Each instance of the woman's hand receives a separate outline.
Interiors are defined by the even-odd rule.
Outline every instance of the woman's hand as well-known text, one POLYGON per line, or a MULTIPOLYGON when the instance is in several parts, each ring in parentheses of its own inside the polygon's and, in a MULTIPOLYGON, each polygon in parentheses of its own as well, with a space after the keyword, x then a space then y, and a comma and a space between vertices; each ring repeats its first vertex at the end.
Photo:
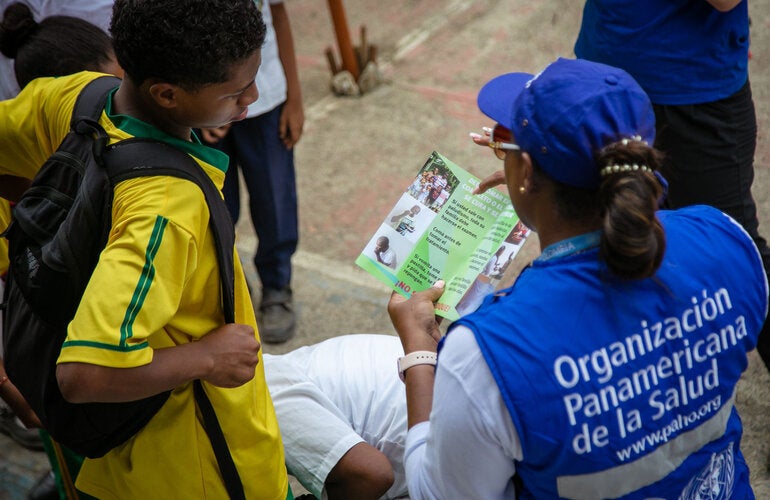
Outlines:
MULTIPOLYGON (((416 351, 437 351, 437 344, 441 337, 439 322, 434 313, 435 303, 444 292, 444 280, 439 280, 430 288, 424 291, 415 293, 408 300, 394 291, 388 305, 388 312, 392 322, 400 338, 406 354, 416 351)), ((432 406, 435 371, 432 365, 418 365, 409 368, 405 375, 407 402, 407 426, 411 429, 414 425, 428 420, 432 406)))
MULTIPOLYGON (((505 184, 505 176, 503 170, 499 170, 488 176, 482 180, 477 188, 473 190, 472 194, 481 194, 496 186, 505 184)), ((470 137, 475 144, 481 146, 489 146, 491 139, 492 129, 488 127, 482 127, 483 134, 479 134, 474 132, 469 133, 470 137)))
POLYGON ((471 192, 476 195, 481 194, 485 192, 489 189, 499 185, 503 185, 506 183, 504 171, 503 170, 499 170, 481 180, 478 187, 471 192))
POLYGON ((388 312, 392 322, 401 340, 405 353, 421 350, 437 351, 437 344, 441 337, 439 326, 440 319, 435 316, 435 302, 442 296, 444 289, 444 280, 439 280, 430 288, 424 291, 415 293, 408 299, 394 291, 388 305, 388 312))

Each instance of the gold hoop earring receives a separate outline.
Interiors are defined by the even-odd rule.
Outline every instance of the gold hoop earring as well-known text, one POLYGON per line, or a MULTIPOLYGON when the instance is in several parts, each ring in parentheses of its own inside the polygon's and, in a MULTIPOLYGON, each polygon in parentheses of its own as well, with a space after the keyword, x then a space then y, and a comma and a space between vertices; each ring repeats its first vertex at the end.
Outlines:
POLYGON ((526 193, 526 188, 524 186, 520 186, 519 188, 519 192, 522 194, 526 193))

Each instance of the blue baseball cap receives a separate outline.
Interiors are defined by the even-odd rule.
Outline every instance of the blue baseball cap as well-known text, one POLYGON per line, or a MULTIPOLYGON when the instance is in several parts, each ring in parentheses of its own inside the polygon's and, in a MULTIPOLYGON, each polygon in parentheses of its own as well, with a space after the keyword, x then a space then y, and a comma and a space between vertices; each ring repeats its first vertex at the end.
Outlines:
POLYGON ((512 73, 501 75, 488 82, 480 91, 477 100, 480 111, 513 132, 515 142, 553 179, 574 187, 596 189, 600 184, 600 165, 596 165, 595 154, 608 144, 627 138, 645 141, 652 146, 655 136, 655 117, 649 97, 628 73, 618 68, 585 60, 559 58, 538 74, 512 73))

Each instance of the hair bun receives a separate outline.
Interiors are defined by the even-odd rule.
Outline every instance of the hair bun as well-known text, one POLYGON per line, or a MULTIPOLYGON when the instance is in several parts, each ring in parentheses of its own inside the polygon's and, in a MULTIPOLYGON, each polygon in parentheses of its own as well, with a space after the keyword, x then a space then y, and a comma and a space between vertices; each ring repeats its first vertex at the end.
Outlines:
POLYGON ((0 27, 0 53, 11 59, 15 58, 19 50, 36 31, 38 24, 34 19, 31 11, 28 6, 17 2, 12 4, 5 9, 0 27))

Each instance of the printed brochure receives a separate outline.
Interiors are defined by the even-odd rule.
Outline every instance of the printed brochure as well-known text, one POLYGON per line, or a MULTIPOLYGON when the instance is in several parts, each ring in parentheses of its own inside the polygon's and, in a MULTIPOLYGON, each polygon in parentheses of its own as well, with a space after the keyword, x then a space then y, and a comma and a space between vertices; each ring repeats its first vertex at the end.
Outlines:
POLYGON ((453 320, 476 309, 485 297, 494 290, 529 233, 529 229, 520 222, 507 195, 493 188, 480 195, 471 194, 481 181, 439 153, 434 151, 405 191, 356 260, 358 265, 402 295, 409 297, 412 292, 426 289, 439 279, 445 280, 445 291, 436 307, 437 315, 453 320))

